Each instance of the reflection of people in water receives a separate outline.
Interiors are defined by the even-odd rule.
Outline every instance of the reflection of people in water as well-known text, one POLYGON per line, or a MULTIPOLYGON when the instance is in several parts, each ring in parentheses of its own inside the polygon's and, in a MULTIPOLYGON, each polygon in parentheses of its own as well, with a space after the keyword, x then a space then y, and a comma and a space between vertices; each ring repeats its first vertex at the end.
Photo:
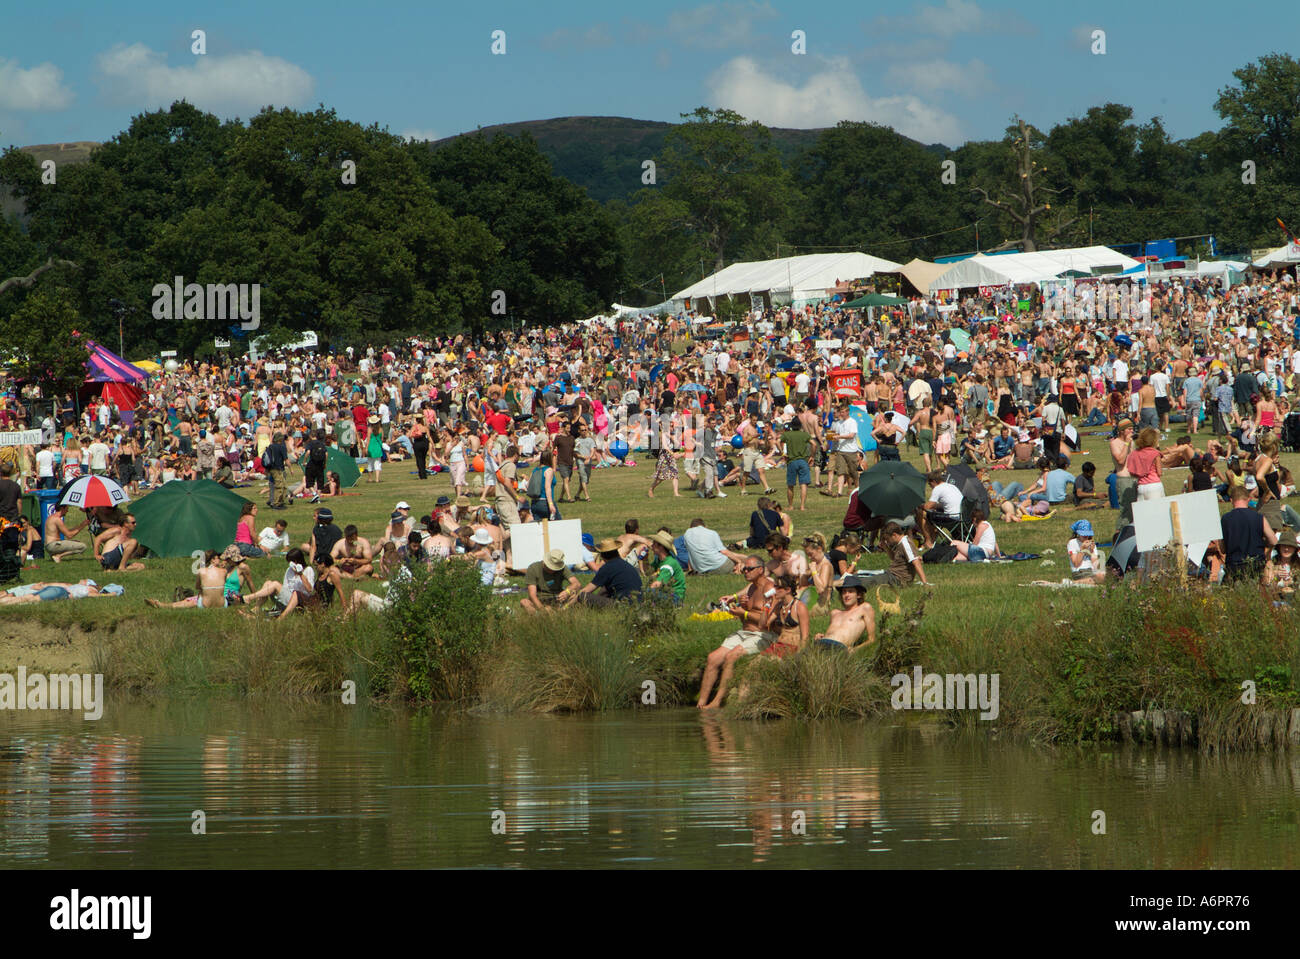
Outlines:
POLYGON ((826 632, 815 637, 823 645, 837 645, 853 652, 872 646, 876 639, 875 609, 866 601, 865 589, 856 576, 846 576, 838 588, 843 609, 832 610, 830 624, 826 632), (865 632, 867 641, 855 646, 865 632))

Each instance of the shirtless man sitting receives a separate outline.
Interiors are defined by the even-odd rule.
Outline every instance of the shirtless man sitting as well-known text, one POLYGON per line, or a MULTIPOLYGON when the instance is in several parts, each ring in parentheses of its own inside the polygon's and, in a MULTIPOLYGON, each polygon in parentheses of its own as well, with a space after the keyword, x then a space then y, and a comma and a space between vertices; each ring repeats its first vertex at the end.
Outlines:
POLYGON ((1179 437, 1177 444, 1161 451, 1162 467, 1166 469, 1190 466, 1191 460, 1197 453, 1190 441, 1190 436, 1184 434, 1179 437))
POLYGON ((344 531, 344 537, 333 546, 330 554, 342 576, 354 579, 365 578, 373 572, 373 553, 370 541, 358 535, 358 529, 355 524, 349 524, 344 531))
POLYGON ((86 544, 75 539, 81 531, 89 526, 90 521, 88 516, 76 528, 70 528, 66 521, 69 507, 65 504, 56 506, 49 514, 44 525, 44 547, 46 554, 50 556, 55 563, 59 563, 66 556, 84 552, 86 544))
POLYGON ((831 612, 830 624, 827 631, 816 636, 816 641, 839 644, 852 653, 872 645, 876 640, 876 621, 874 608, 866 601, 866 592, 860 580, 854 576, 846 576, 838 588, 843 608, 831 612), (858 643, 865 631, 866 642, 858 643))
POLYGON ((708 656, 697 704, 699 709, 715 709, 721 706, 736 663, 744 655, 760 653, 774 641, 774 635, 762 629, 770 600, 764 595, 773 589, 772 581, 765 575, 763 562, 758 557, 748 557, 740 568, 749 586, 743 593, 722 597, 721 601, 729 613, 741 620, 741 627, 708 656), (717 684, 716 694, 709 698, 716 680, 717 684))
POLYGON ((106 571, 141 571, 145 569, 143 562, 130 562, 139 545, 133 534, 136 524, 135 516, 128 513, 121 525, 107 528, 96 537, 93 545, 94 555, 106 571))

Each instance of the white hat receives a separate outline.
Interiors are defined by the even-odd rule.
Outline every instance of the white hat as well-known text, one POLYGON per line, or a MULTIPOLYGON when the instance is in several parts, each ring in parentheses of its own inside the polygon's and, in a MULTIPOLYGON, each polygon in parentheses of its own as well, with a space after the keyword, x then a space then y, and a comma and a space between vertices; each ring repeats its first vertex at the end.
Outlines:
POLYGON ((472 535, 472 541, 480 545, 491 545, 493 541, 491 534, 484 529, 479 529, 472 535))
POLYGON ((399 501, 394 508, 396 510, 407 509, 411 508, 409 504, 405 501, 399 501))

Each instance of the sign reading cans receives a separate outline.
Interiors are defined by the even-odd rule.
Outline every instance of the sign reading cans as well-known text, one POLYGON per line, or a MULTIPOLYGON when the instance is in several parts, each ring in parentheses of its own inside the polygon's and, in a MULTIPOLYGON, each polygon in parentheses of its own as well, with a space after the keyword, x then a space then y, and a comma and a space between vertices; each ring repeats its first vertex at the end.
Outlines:
POLYGON ((40 445, 42 435, 39 429, 30 430, 0 432, 0 447, 31 445, 40 445))

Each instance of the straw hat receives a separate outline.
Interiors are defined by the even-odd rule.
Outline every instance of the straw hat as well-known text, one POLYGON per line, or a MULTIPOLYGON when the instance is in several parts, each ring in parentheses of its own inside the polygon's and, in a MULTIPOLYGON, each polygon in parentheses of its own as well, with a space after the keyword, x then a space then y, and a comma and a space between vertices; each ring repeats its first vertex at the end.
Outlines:
POLYGON ((607 538, 600 541, 597 545, 597 552, 602 553, 619 551, 620 545, 617 539, 611 538, 607 538))
POLYGON ((544 559, 544 563, 547 568, 553 571, 562 571, 566 566, 564 553, 561 549, 553 548, 546 555, 544 559))
POLYGON ((651 541, 664 547, 671 556, 675 553, 675 546, 672 537, 664 531, 659 531, 649 537, 651 541))

